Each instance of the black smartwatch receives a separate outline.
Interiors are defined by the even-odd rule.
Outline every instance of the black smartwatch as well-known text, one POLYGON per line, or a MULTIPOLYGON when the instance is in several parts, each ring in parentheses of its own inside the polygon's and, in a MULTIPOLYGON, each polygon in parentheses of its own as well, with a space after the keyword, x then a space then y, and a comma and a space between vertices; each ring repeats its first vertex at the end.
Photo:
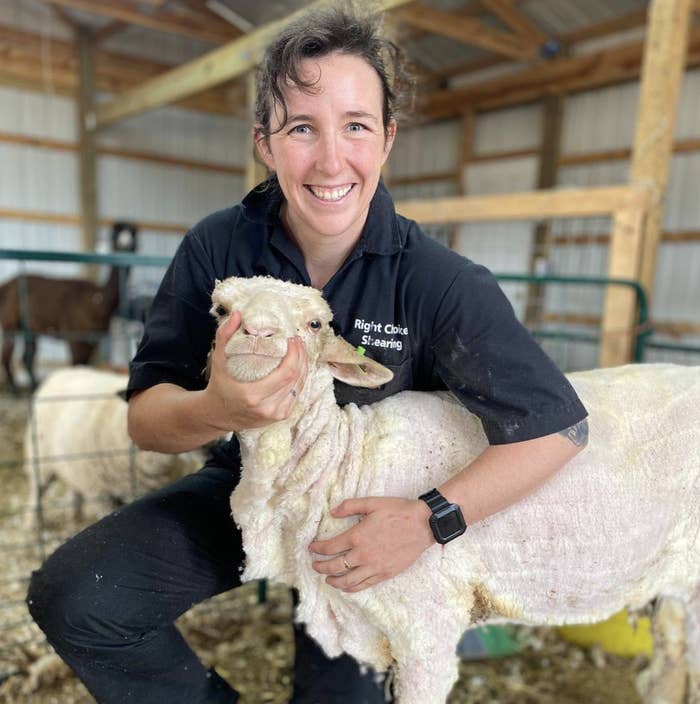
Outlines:
POLYGON ((429 524, 436 541, 441 544, 445 544, 463 534, 467 527, 460 508, 457 504, 450 503, 437 489, 433 489, 418 497, 428 505, 432 512, 429 520, 429 524))

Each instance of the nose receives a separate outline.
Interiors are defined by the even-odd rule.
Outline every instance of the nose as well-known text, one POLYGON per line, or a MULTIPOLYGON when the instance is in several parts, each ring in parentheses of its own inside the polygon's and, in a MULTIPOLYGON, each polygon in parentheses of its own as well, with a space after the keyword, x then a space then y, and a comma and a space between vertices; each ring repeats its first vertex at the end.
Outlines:
POLYGON ((339 136, 334 132, 327 132, 322 135, 317 144, 317 168, 322 173, 332 175, 337 174, 342 168, 342 148, 339 142, 339 136))
POLYGON ((257 325, 254 323, 245 322, 243 326, 243 334, 258 337, 272 337, 279 330, 268 326, 257 325))

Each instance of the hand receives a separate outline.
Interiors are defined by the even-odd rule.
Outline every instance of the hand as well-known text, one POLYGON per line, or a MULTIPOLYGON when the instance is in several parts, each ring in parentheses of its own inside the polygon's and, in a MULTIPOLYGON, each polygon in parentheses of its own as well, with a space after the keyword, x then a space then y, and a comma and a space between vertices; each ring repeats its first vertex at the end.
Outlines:
POLYGON ((306 351, 300 338, 289 338, 287 352, 279 366, 264 378, 251 382, 241 382, 233 379, 226 370, 225 348, 230 338, 240 326, 242 316, 234 311, 225 322, 217 329, 214 348, 211 357, 209 382, 205 391, 208 422, 224 432, 259 427, 287 418, 304 384, 307 372, 307 360, 306 351))
POLYGON ((326 578, 327 584, 347 592, 357 592, 395 576, 406 569, 429 547, 435 543, 428 521, 431 512, 423 501, 388 497, 347 499, 331 512, 334 517, 341 518, 356 515, 364 516, 360 522, 335 537, 326 540, 313 542, 309 547, 312 552, 332 558, 313 562, 312 566, 318 573, 330 575, 326 578))

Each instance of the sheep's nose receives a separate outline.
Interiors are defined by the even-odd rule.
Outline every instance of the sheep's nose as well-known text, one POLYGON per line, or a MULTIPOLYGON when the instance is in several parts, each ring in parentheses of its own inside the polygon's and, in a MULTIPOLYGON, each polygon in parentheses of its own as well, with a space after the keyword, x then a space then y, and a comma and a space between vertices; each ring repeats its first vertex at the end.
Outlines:
POLYGON ((274 328, 268 327, 257 326, 246 322, 243 326, 243 330, 244 334, 257 337, 271 337, 277 332, 274 328))

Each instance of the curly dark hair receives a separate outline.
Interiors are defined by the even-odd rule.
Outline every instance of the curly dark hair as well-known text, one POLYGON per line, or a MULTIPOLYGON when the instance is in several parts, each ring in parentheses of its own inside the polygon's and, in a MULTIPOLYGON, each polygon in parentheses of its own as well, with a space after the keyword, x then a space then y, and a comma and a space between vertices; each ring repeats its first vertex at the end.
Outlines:
POLYGON ((283 117, 280 130, 287 121, 287 108, 281 86, 289 82, 306 91, 313 91, 317 81, 304 81, 300 75, 300 64, 304 59, 325 56, 333 52, 340 52, 362 58, 375 70, 381 82, 383 97, 383 124, 386 131, 392 118, 396 120, 413 98, 413 81, 404 64, 404 54, 396 44, 381 33, 381 13, 374 11, 358 11, 351 0, 311 10, 303 14, 286 26, 268 46, 257 69, 255 118, 255 136, 268 138, 271 134, 270 117, 274 106, 280 108, 283 117))

